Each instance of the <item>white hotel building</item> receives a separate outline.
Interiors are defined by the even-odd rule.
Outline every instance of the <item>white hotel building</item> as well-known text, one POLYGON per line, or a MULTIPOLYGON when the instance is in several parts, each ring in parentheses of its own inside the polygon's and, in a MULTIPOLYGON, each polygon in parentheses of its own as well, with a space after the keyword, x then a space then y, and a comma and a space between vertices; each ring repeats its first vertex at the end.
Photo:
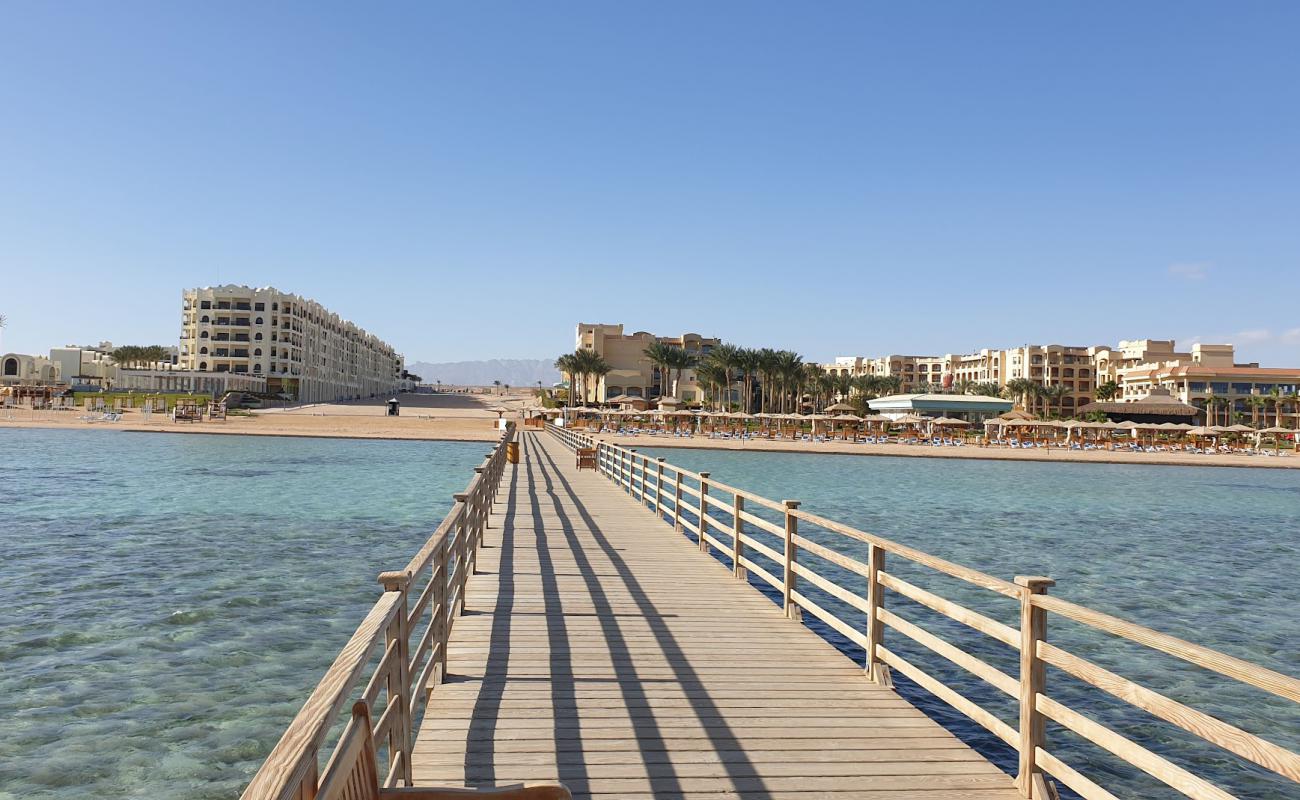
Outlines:
POLYGON ((228 285, 185 290, 183 295, 179 366, 186 370, 265 377, 267 392, 294 394, 300 402, 325 402, 369 397, 398 391, 403 369, 403 357, 382 340, 309 299, 274 289, 228 285))

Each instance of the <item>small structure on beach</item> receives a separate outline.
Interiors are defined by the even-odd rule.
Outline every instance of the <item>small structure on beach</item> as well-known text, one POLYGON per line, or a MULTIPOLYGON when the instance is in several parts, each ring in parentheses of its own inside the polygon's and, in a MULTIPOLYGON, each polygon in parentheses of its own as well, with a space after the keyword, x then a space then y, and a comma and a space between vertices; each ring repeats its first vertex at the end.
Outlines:
POLYGON ((868 405, 873 412, 896 420, 909 415, 925 417, 945 417, 978 424, 988 418, 1011 411, 1013 407, 1012 401, 1001 398, 976 395, 944 394, 899 394, 869 400, 868 405))
POLYGON ((1158 423, 1195 423, 1200 417, 1202 410, 1194 406, 1178 401, 1164 387, 1153 387, 1147 396, 1132 402, 1093 402, 1080 407, 1077 412, 1081 415, 1086 415, 1092 412, 1102 412, 1112 422, 1158 423))

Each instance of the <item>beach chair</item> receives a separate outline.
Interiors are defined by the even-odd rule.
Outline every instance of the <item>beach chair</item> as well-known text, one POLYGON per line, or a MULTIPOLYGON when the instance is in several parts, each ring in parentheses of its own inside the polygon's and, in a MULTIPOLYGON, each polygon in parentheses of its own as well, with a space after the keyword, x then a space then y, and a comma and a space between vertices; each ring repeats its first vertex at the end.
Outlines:
POLYGON ((564 785, 557 783, 531 783, 492 788, 437 788, 431 787, 381 788, 375 743, 373 738, 368 705, 358 701, 353 707, 353 713, 326 768, 314 797, 318 800, 571 800, 571 794, 564 785))

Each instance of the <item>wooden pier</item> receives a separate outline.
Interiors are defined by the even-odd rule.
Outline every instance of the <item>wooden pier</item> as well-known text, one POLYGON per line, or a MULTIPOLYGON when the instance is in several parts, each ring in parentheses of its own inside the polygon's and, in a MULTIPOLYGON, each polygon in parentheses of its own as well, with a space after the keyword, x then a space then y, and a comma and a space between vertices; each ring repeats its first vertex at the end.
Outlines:
MULTIPOLYGON (((1300 755, 1128 680, 1047 642, 1047 616, 1056 615, 1178 658, 1292 702, 1300 702, 1300 681, 1047 595, 1050 579, 1026 576, 1008 582, 823 518, 788 501, 777 502, 576 432, 550 427, 544 431, 506 432, 430 540, 404 568, 379 575, 385 590, 243 794, 244 800, 329 800, 380 796, 356 791, 350 746, 330 754, 347 704, 361 700, 351 726, 367 726, 380 751, 379 783, 386 787, 494 787, 536 781, 562 782, 575 797, 839 800, 902 800, 1051 798, 1061 782, 1085 798, 1113 799, 1115 795, 1053 752, 1045 730, 1050 719, 1189 797, 1222 800, 1233 796, 1174 761, 1054 700, 1046 681, 1047 664, 1265 770, 1300 783, 1300 755), (893 691, 891 675, 897 671, 988 730, 1020 754, 1015 776, 998 768, 893 691), (898 594, 1018 653, 1019 677, 1012 676, 884 607, 886 593, 898 594), (915 642, 1001 691, 1019 705, 1019 719, 1004 719, 981 707, 890 647, 886 634, 915 642), (1020 608, 1017 629, 891 574, 886 559, 905 560, 987 591, 1020 608), (866 652, 865 663, 854 662, 798 620, 811 614, 866 652), (858 561, 827 544, 830 535, 865 543, 868 557, 858 561), (849 589, 813 567, 834 564, 856 577, 849 589), (596 470, 577 470, 574 450, 594 449, 596 470), (848 622, 834 608, 861 612, 865 625, 848 622), (750 581, 772 587, 766 597, 750 581)), ((354 727, 342 737, 355 745, 354 727)))
POLYGON ((740 582, 718 561, 702 557, 691 542, 637 507, 633 500, 595 472, 577 473, 573 454, 547 435, 524 432, 520 464, 507 472, 498 511, 466 594, 467 615, 457 622, 449 650, 448 681, 438 688, 437 714, 425 716, 413 753, 416 785, 491 785, 532 780, 559 780, 577 796, 691 798, 856 796, 893 800, 934 797, 1018 798, 1010 778, 891 691, 863 679, 862 669, 803 626, 791 624, 780 607, 740 582))

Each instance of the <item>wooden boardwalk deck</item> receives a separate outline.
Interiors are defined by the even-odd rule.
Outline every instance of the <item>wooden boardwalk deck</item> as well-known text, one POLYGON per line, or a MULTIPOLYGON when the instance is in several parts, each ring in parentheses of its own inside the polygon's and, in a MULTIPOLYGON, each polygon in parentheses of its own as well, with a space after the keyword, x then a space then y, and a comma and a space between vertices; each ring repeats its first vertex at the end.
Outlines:
POLYGON ((476 574, 469 579, 466 611, 452 631, 447 682, 437 687, 420 729, 413 756, 415 785, 490 785, 532 780, 561 780, 578 796, 756 798, 910 800, 1019 798, 1009 777, 890 690, 866 681, 860 668, 809 630, 786 619, 778 606, 732 578, 729 571, 649 514, 603 477, 575 471, 573 454, 548 435, 523 432, 520 465, 507 467, 476 574))

